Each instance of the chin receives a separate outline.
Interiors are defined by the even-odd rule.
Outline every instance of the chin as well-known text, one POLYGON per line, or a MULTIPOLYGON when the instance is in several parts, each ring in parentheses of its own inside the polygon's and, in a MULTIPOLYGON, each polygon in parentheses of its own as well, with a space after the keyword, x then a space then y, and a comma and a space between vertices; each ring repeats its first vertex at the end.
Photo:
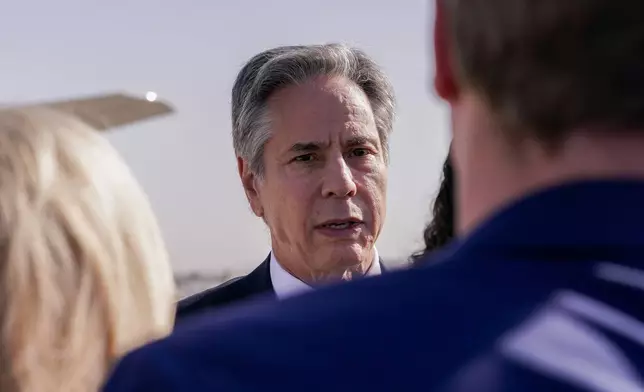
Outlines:
POLYGON ((365 257, 366 257, 370 254, 370 250, 358 244, 347 244, 345 245, 336 245, 332 251, 332 258, 336 260, 338 264, 342 265, 347 266, 357 265, 363 262, 365 257))

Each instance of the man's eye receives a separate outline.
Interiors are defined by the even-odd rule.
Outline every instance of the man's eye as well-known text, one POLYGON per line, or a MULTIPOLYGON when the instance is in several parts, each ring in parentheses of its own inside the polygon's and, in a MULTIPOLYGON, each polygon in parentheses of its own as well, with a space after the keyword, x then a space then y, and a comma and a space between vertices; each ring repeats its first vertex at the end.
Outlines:
POLYGON ((306 155, 301 155, 294 158, 293 161, 300 162, 309 162, 313 160, 314 159, 314 155, 312 154, 304 154, 306 155))
POLYGON ((362 157, 367 155, 370 153, 369 150, 368 150, 364 148, 359 148, 352 150, 352 155, 358 157, 362 157))

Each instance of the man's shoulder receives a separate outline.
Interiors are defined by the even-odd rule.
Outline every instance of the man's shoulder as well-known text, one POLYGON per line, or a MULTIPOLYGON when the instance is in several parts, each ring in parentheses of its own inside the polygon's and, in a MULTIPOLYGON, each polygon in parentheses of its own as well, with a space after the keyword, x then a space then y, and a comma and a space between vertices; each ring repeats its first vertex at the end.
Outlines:
POLYGON ((269 276, 267 262, 265 261, 250 273, 246 275, 233 278, 217 286, 205 290, 181 299, 177 305, 177 319, 181 319, 187 316, 191 316, 196 314, 230 305, 236 302, 245 300, 257 295, 268 292, 272 289, 269 276))
POLYGON ((216 307, 227 303, 239 296, 240 286, 243 286, 243 280, 246 276, 245 275, 230 279, 227 281, 218 285, 188 296, 181 299, 177 305, 177 318, 212 307, 216 307))

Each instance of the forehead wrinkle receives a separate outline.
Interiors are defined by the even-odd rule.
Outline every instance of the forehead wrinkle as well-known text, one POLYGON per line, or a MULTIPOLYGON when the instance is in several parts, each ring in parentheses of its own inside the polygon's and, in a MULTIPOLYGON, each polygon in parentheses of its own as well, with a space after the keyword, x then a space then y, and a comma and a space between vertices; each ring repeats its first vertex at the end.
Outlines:
MULTIPOLYGON (((289 86, 277 92, 268 99, 269 112, 275 126, 283 126, 299 128, 320 129, 331 127, 343 131, 335 136, 328 135, 341 144, 345 145, 348 139, 364 136, 373 139, 370 131, 375 125, 375 120, 371 108, 371 103, 362 89, 354 83, 342 78, 332 80, 314 80, 304 84, 289 86)), ((314 137, 298 140, 294 135, 286 137, 292 141, 282 151, 293 151, 296 143, 301 145, 309 143, 318 145, 320 149, 328 148, 333 142, 325 137, 321 140, 314 137)))
POLYGON ((375 123, 371 103, 363 90, 356 85, 351 83, 346 91, 346 95, 351 94, 350 99, 347 97, 344 102, 349 119, 348 123, 364 125, 368 126, 375 123))
POLYGON ((344 112, 353 120, 372 117, 372 112, 371 103, 363 90, 354 82, 345 78, 340 77, 331 79, 325 84, 321 86, 321 90, 330 93, 331 97, 337 103, 343 106, 344 112))

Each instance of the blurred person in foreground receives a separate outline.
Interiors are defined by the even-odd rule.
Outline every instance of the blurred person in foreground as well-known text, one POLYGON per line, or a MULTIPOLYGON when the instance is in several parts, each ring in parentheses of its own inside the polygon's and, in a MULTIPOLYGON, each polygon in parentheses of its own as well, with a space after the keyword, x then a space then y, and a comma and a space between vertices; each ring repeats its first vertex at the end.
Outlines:
POLYGON ((454 183, 453 168, 451 163, 451 159, 448 155, 443 165, 441 180, 438 192, 432 204, 432 217, 430 221, 423 230, 423 235, 424 249, 411 256, 412 265, 422 265, 432 259, 425 256, 442 249, 454 238, 454 183))
POLYGON ((272 249, 264 261, 251 273, 179 301, 178 319, 263 294, 270 297, 282 299, 328 282, 355 280, 361 276, 377 276, 384 270, 375 245, 385 220, 389 138, 392 131, 395 104, 393 88, 377 64, 360 50, 337 44, 279 47, 262 52, 248 61, 239 73, 232 91, 232 134, 241 182, 253 213, 267 224, 270 232, 272 249))
POLYGON ((644 2, 637 0, 441 0, 437 2, 435 33, 436 68, 435 85, 438 94, 450 105, 453 137, 452 155, 456 178, 456 233, 459 238, 427 266, 327 288, 277 304, 263 303, 231 310, 221 317, 205 316, 170 337, 128 355, 119 366, 107 390, 116 391, 372 391, 644 391, 644 76, 644 2))
POLYGON ((83 392, 98 390, 111 367, 119 357, 135 347, 168 334, 173 324, 174 283, 164 245, 147 198, 118 154, 98 132, 73 117, 49 109, 34 107, 21 110, 0 110, 0 222, 2 258, 0 265, 0 359, 0 390, 16 392, 52 391, 83 392))

